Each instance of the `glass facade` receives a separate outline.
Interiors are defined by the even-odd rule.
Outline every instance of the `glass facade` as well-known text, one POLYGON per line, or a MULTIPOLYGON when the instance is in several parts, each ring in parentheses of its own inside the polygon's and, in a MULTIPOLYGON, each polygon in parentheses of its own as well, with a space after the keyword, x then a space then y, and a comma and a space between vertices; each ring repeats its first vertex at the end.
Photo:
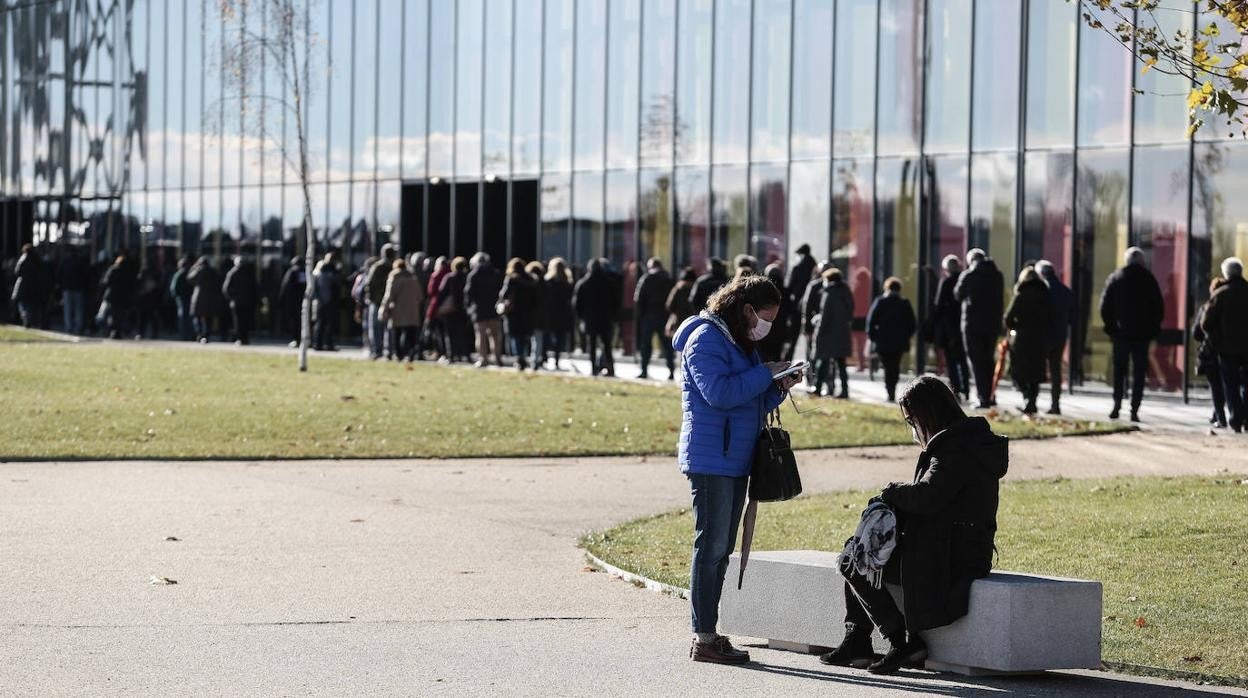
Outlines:
MULTIPOLYGON (((652 254, 677 267, 748 252, 766 263, 788 264, 801 243, 845 270, 861 318, 886 277, 898 276, 921 315, 927 311, 942 256, 982 246, 1011 277, 1024 262, 1048 258, 1075 289, 1080 307, 1070 352, 1073 380, 1105 378, 1110 357, 1096 307, 1101 287, 1129 244, 1144 248, 1168 302, 1163 336, 1155 351, 1150 387, 1179 391, 1191 382, 1190 323, 1223 256, 1248 254, 1248 216, 1243 146, 1210 129, 1187 139, 1183 81, 1140 68, 1112 38, 1083 24, 1076 5, 1059 0, 329 0, 306 3, 307 93, 303 102, 318 245, 337 247, 355 264, 392 239, 409 251, 566 256, 577 266, 601 254, 622 270, 652 254)), ((150 262, 166 266, 180 254, 248 254, 277 265, 300 249, 301 191, 285 157, 297 141, 284 64, 240 38, 276 34, 262 2, 207 0, 0 0, 0 258, 12 260, 21 243, 84 245, 96 260, 121 247, 147 247, 150 262)), ((1167 35, 1196 21, 1191 0, 1162 0, 1167 35)), ((911 360, 916 368, 929 358, 920 345, 911 360)))

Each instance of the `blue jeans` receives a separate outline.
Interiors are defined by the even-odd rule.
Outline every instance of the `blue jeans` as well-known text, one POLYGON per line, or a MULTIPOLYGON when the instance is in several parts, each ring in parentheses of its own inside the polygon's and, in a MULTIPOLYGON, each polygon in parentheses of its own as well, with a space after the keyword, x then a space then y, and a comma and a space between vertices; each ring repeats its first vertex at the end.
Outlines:
POLYGON ((85 304, 85 293, 81 291, 67 291, 63 292, 63 312, 64 326, 67 333, 79 335, 83 333, 85 326, 84 308, 85 304))
POLYGON ((748 477, 734 477, 699 474, 688 474, 692 492, 695 532, 692 558, 690 594, 692 610, 692 628, 695 633, 715 633, 718 621, 718 607, 729 558, 734 548, 747 492, 748 477))

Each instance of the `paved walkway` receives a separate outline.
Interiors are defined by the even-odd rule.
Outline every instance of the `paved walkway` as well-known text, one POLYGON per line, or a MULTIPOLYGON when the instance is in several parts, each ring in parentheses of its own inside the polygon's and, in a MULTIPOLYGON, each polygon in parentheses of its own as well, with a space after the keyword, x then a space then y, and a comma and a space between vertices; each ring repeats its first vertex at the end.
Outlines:
MULTIPOLYGON (((687 487, 669 460, 619 458, 445 461, 5 463, 0 488, 0 642, 4 658, 0 694, 126 694, 709 695, 1178 695, 1206 688, 1092 672, 1025 678, 967 679, 916 671, 887 679, 822 666, 812 657, 757 648, 750 668, 717 667, 689 662, 687 604, 587 570, 575 542, 587 530, 687 504, 687 487), (151 574, 176 579, 177 586, 149 586, 151 574)), ((1105 437, 1022 442, 1015 446, 1010 478, 1148 473, 1212 473, 1229 464, 1248 471, 1248 463, 1228 439, 1172 434, 1125 434, 1105 437)), ((803 477, 809 491, 878 485, 911 471, 914 448, 894 447, 802 452, 803 477)))

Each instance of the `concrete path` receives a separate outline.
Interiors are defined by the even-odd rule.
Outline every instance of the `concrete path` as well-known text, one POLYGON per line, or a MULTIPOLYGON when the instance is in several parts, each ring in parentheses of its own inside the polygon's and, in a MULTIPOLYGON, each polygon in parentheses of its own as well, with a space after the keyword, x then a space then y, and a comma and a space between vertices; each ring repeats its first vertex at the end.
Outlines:
MULTIPOLYGON (((689 662, 687 604, 586 570, 576 539, 585 531, 687 504, 687 486, 668 458, 473 461, 8 463, 0 476, 0 649, 0 694, 49 695, 165 694, 664 695, 1177 695, 1206 688, 1092 672, 1028 678, 966 679, 915 671, 887 679, 822 666, 812 657, 756 648, 750 668, 725 668, 689 662), (176 579, 177 585, 150 586, 152 574, 176 579)), ((1215 473, 1225 467, 1248 472, 1244 452, 1219 437, 1136 434, 1016 443, 1010 478, 1141 473, 1215 473)), ((803 476, 809 490, 880 485, 911 471, 914 448, 896 447, 801 453, 803 476)))

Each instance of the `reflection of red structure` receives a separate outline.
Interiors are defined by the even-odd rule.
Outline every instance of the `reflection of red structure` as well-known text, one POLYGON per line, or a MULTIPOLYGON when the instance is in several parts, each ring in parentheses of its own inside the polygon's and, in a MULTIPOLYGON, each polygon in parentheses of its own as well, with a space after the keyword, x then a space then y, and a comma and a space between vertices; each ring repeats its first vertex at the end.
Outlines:
MULTIPOLYGON (((873 209, 869 178, 857 176, 850 164, 849 169, 838 172, 838 179, 843 177, 843 185, 834 196, 834 215, 836 219, 834 236, 833 262, 843 270, 854 298, 854 318, 856 323, 863 322, 869 309, 873 294, 872 263, 873 235, 873 209)), ((868 365, 869 359, 866 349, 867 340, 865 331, 857 330, 853 334, 853 349, 859 368, 864 370, 868 365)))
POLYGON ((1165 310, 1162 323, 1163 340, 1154 345, 1149 368, 1150 384, 1169 390, 1180 390, 1183 384, 1183 371, 1186 363, 1185 348, 1182 339, 1186 325, 1188 239, 1185 231, 1178 222, 1172 220, 1154 221, 1151 239, 1152 264, 1151 268, 1161 287, 1165 310), (1164 341, 1167 335, 1173 335, 1178 332, 1178 341, 1164 341))

